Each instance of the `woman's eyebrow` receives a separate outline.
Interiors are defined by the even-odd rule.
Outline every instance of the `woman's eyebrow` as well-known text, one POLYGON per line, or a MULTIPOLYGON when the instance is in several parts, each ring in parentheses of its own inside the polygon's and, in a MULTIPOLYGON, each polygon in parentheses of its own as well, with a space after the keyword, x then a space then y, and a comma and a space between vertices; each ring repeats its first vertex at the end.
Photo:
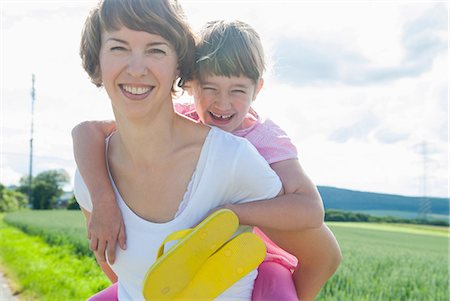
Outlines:
POLYGON ((105 43, 108 42, 118 42, 123 44, 127 44, 128 46, 128 42, 127 42, 124 40, 122 40, 118 38, 110 37, 111 38, 107 38, 105 41, 105 43))
MULTIPOLYGON (((169 47, 169 44, 165 42, 161 42, 157 41, 159 42, 150 42, 146 44, 147 47, 152 46, 165 46, 169 47)), ((118 38, 111 37, 105 40, 107 41, 104 42, 112 41, 121 43, 129 45, 127 44, 130 44, 126 41, 118 38)))
POLYGON ((161 45, 169 47, 169 44, 165 42, 149 42, 151 43, 147 43, 146 46, 161 46, 161 45))

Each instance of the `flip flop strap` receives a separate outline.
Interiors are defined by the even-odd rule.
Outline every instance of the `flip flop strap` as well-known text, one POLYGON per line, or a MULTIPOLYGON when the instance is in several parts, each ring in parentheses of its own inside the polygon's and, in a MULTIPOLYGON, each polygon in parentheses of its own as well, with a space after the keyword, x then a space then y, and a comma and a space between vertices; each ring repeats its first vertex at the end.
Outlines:
POLYGON ((194 229, 186 229, 182 230, 176 231, 167 236, 161 245, 158 251, 157 258, 157 259, 163 255, 164 254, 164 250, 165 244, 171 241, 178 240, 179 240, 185 237, 190 234, 193 230, 194 229))

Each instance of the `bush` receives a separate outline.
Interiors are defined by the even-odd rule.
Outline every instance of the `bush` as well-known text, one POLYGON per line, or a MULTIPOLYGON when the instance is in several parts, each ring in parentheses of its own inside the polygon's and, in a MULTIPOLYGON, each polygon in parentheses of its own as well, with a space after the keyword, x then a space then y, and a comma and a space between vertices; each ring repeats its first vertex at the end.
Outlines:
POLYGON ((74 196, 69 200, 69 202, 66 209, 69 210, 80 210, 80 207, 74 196))
POLYGON ((0 184, 0 212, 10 212, 15 211, 22 208, 26 208, 28 204, 28 202, 27 198, 23 193, 6 188, 4 185, 0 184))
POLYGON ((325 221, 351 222, 361 222, 384 223, 397 223, 416 224, 420 224, 440 226, 449 226, 449 221, 439 220, 413 219, 408 219, 400 218, 389 216, 382 217, 372 216, 367 214, 351 212, 336 210, 325 210, 325 221))

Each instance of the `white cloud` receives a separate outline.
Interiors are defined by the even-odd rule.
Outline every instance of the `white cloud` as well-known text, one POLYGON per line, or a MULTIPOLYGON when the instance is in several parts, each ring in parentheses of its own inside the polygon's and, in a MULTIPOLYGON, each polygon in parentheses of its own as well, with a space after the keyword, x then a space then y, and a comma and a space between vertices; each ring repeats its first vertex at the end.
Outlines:
MULTIPOLYGON (((422 193, 423 157, 416 147, 425 139, 429 142, 428 194, 446 196, 448 186, 448 54, 441 50, 440 54, 433 45, 447 45, 448 28, 441 28, 433 19, 448 19, 447 4, 387 2, 345 3, 286 1, 282 4, 274 1, 194 1, 186 0, 181 2, 194 28, 198 28, 207 21, 218 19, 241 19, 253 25, 267 43, 267 52, 274 52, 282 41, 300 42, 311 56, 306 60, 311 68, 303 70, 305 78, 315 72, 319 80, 310 85, 297 76, 284 82, 276 65, 273 73, 266 75, 266 84, 254 106, 263 114, 271 117, 285 129, 299 148, 302 163, 317 184, 364 190, 416 195, 422 193), (344 143, 338 143, 329 138, 338 130, 344 143), (366 124, 365 132, 360 127, 352 132, 346 129, 355 124, 366 124), (347 79, 355 80, 361 80, 359 86, 351 85, 347 79), (385 76, 387 80, 372 82, 376 76, 385 76), (322 64, 323 70, 315 70, 313 63, 322 64), (326 81, 328 75, 338 80, 326 81), (420 51, 420 44, 428 47, 420 51)), ((80 65, 78 46, 81 28, 89 9, 95 1, 16 3, 11 1, 3 5, 2 77, 2 161, 0 182, 13 183, 28 172, 31 73, 36 73, 35 140, 35 174, 48 168, 64 168, 70 172, 74 171, 70 133, 71 128, 80 121, 90 119, 108 119, 113 117, 107 96, 91 84, 80 65)), ((281 59, 274 56, 275 65, 281 59)))
POLYGON ((447 55, 444 53, 434 58, 431 69, 419 76, 374 85, 356 86, 328 84, 300 87, 280 83, 276 77, 269 77, 254 106, 264 115, 271 117, 287 130, 302 154, 301 162, 306 165, 318 184, 322 184, 366 190, 417 195, 423 194, 423 157, 417 150, 417 145, 425 141, 434 148, 425 159, 429 162, 426 174, 428 187, 426 194, 444 196, 448 193, 448 92, 447 55))
POLYGON ((23 175, 24 174, 16 172, 13 168, 9 167, 11 166, 2 165, 1 167, 0 165, 0 183, 6 186, 15 185, 17 185, 20 179, 23 175))

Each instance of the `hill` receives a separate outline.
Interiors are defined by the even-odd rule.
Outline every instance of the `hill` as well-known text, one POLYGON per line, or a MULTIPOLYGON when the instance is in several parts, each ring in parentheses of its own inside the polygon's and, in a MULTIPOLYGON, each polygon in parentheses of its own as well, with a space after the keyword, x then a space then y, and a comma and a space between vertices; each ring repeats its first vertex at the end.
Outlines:
MULTIPOLYGON (((416 218, 421 208, 423 197, 413 197, 397 195, 358 191, 324 186, 318 186, 318 188, 323 200, 325 209, 333 209, 345 211, 361 212, 376 215, 387 215, 405 218, 416 218)), ((440 219, 445 218, 449 215, 449 199, 441 198, 429 197, 430 207, 430 215, 440 219)))

